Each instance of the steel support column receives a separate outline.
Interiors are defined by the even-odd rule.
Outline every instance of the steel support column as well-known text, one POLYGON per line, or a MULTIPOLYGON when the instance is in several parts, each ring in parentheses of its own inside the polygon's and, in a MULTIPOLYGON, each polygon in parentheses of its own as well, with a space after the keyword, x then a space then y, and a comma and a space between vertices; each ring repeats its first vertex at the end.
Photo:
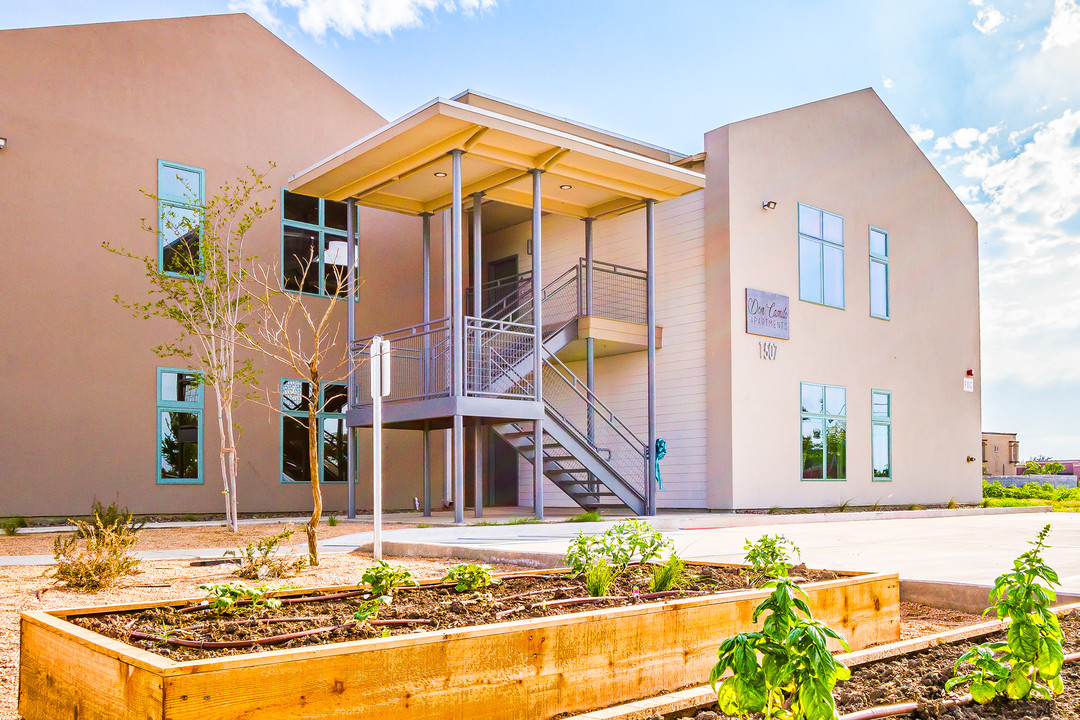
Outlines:
MULTIPOLYGON (((431 213, 422 213, 423 304, 423 321, 426 325, 430 321, 431 271, 431 213)), ((426 518, 431 515, 431 477, 430 434, 429 423, 425 421, 423 432, 423 514, 426 518)), ((422 390, 428 393, 430 381, 430 335, 425 334, 423 338, 423 355, 421 367, 422 375, 422 390)))
MULTIPOLYGON (((584 219, 585 227, 585 252, 586 266, 585 289, 585 317, 592 317, 594 312, 594 249, 593 226, 595 219, 590 217, 584 219)), ((591 402, 595 388, 595 353, 594 340, 591 336, 586 339, 586 383, 591 402)), ((595 411, 590 401, 587 410, 587 435, 590 446, 595 447, 595 411)), ((598 487, 594 477, 591 473, 589 477, 590 482, 589 487, 590 491, 597 491, 598 487)))
POLYGON ((646 484, 646 515, 656 515, 656 442, 657 438, 656 427, 656 299, 655 274, 655 201, 648 198, 645 202, 646 217, 647 285, 647 325, 648 343, 647 347, 648 367, 648 456, 646 484))
MULTIPOLYGON (((532 249, 532 293, 534 333, 534 374, 535 397, 538 402, 543 402, 543 366, 542 269, 541 259, 542 255, 542 214, 541 169, 530 170, 532 177, 532 249)), ((534 423, 533 496, 534 514, 538 520, 544 518, 544 471, 543 421, 539 419, 534 423)))
MULTIPOLYGON (((473 292, 472 315, 479 320, 483 316, 482 281, 482 192, 471 194, 472 200, 472 284, 473 292)), ((483 444, 481 418, 476 418, 473 425, 474 457, 474 517, 481 518, 483 514, 483 455, 482 448, 483 444)), ((482 376, 480 367, 481 359, 480 337, 478 332, 473 341, 473 369, 478 386, 482 376)))
MULTIPOLYGON (((357 404, 357 390, 355 376, 355 364, 352 345, 356 337, 355 323, 356 297, 356 272, 357 250, 355 246, 357 239, 356 204, 354 199, 350 198, 346 201, 347 209, 347 261, 348 271, 347 290, 348 294, 347 305, 347 338, 348 358, 347 405, 351 408, 357 404)), ((356 504, 355 500, 357 460, 357 429, 349 427, 347 431, 347 517, 351 519, 355 518, 356 504)))
MULTIPOLYGON (((462 188, 461 165, 462 149, 451 150, 452 162, 452 202, 451 217, 452 231, 451 235, 452 269, 452 365, 453 395, 460 398, 464 393, 464 325, 462 209, 462 188)), ((453 500, 455 523, 462 523, 464 516, 464 445, 462 416, 455 415, 453 421, 453 500)))

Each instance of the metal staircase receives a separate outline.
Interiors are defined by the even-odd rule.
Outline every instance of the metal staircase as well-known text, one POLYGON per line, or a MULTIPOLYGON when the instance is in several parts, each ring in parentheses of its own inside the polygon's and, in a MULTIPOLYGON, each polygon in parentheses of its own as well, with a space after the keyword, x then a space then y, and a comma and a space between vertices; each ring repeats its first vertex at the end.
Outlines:
MULTIPOLYGON (((542 296, 544 325, 543 396, 545 411, 542 447, 539 454, 545 476, 579 505, 588 510, 603 508, 626 509, 640 515, 646 512, 645 486, 648 469, 646 443, 640 439, 555 356, 577 337, 577 320, 585 314, 583 261, 546 285, 542 296)), ((499 359, 500 363, 478 362, 477 368, 498 368, 479 379, 483 391, 502 396, 516 387, 531 386, 535 367, 531 339, 492 333, 489 341, 479 338, 472 345, 476 354, 499 359)), ((532 324, 531 273, 524 273, 512 279, 496 281, 481 288, 486 300, 494 300, 484 311, 484 321, 532 324)), ((497 433, 530 463, 537 463, 533 421, 516 421, 493 426, 497 433)), ((618 292, 607 292, 607 298, 618 319, 636 320, 634 298, 618 298, 618 292)), ((604 263, 595 263, 601 272, 641 279, 640 271, 604 263)))

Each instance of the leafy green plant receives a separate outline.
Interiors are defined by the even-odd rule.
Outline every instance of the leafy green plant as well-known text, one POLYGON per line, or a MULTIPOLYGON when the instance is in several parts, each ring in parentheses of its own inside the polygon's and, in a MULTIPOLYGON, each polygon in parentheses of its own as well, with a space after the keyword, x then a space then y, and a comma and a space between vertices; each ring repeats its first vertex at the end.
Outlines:
POLYGON ((415 528, 427 528, 431 527, 431 523, 417 523, 415 528))
POLYGON ((1046 474, 1050 475, 1059 473, 1065 470, 1064 464, 1056 461, 1051 461, 1041 465, 1037 462, 1033 460, 1026 463, 1022 475, 1046 474))
POLYGON ((76 526, 76 531, 70 536, 59 535, 54 542, 54 558, 58 561, 52 575, 74 590, 90 592, 111 586, 117 579, 135 572, 140 561, 129 552, 137 541, 141 523, 135 523, 131 512, 125 508, 123 514, 114 518, 107 513, 102 517, 100 503, 95 502, 91 522, 73 519, 68 520, 76 526))
POLYGON ((1059 584, 1058 574, 1046 564, 1041 555, 1051 527, 1048 523, 1031 543, 1033 547, 1015 560, 1013 570, 998 577, 990 594, 991 603, 998 616, 1010 620, 1006 642, 986 644, 970 650, 957 660, 956 669, 966 662, 976 668, 973 672, 955 676, 946 683, 946 689, 970 682, 972 695, 979 703, 986 703, 1002 692, 1011 699, 1040 698, 1045 699, 1064 692, 1060 673, 1064 660, 1062 644, 1063 636, 1057 617, 1050 609, 1050 604, 1057 596, 1050 586, 1059 584))
POLYGON ((339 524, 339 519, 334 515, 332 514, 328 516, 328 527, 334 527, 339 524))
POLYGON ((950 498, 945 505, 945 509, 955 509, 959 507, 959 503, 954 498, 950 498))
POLYGON ((609 566, 605 558, 601 557, 595 562, 585 568, 584 575, 586 590, 591 597, 601 597, 606 596, 616 574, 613 569, 609 566))
POLYGON ((512 525, 535 524, 541 523, 543 521, 531 516, 523 517, 512 518, 506 521, 505 525, 512 525))
POLYGON ((0 521, 0 528, 4 533, 5 535, 12 536, 16 534, 19 529, 27 527, 27 523, 25 518, 21 517, 16 517, 6 518, 0 521))
POLYGON ((486 586, 501 584, 502 580, 491 576, 491 566, 485 564, 481 565, 471 564, 459 564, 449 568, 443 580, 455 583, 455 591, 459 593, 474 591, 486 586))
POLYGON ((597 511, 585 511, 578 515, 573 516, 567 519, 565 522, 574 523, 599 522, 603 520, 597 511))
POLYGON ((368 585, 376 596, 390 597, 395 587, 408 586, 413 586, 417 585, 410 570, 403 566, 391 566, 383 560, 377 560, 375 564, 367 568, 361 576, 361 582, 368 585))
POLYGON ((264 585, 250 586, 240 582, 220 583, 199 585, 199 589, 206 591, 209 610, 219 614, 229 614, 243 610, 254 612, 263 609, 275 609, 281 607, 281 601, 269 594, 278 589, 264 585))
POLYGON ((374 598, 368 601, 363 602, 353 615, 354 619, 361 623, 374 618, 384 605, 389 605, 393 599, 388 595, 383 595, 374 598))
POLYGON ((772 578, 780 578, 787 577, 792 565, 790 552, 793 552, 801 561, 801 553, 798 547, 790 540, 781 534, 772 535, 764 534, 754 544, 747 538, 744 545, 746 552, 744 559, 754 573, 761 577, 772 578))
POLYGON ((288 525, 279 533, 273 534, 233 550, 226 551, 223 555, 240 558, 241 566, 235 573, 238 577, 255 580, 289 577, 297 574, 305 569, 307 562, 305 557, 296 555, 292 552, 284 553, 279 552, 279 547, 295 533, 295 529, 288 525))
POLYGON ((685 562, 673 550, 665 564, 653 567, 653 575, 649 585, 652 592, 662 592, 677 588, 685 583, 685 562))
POLYGON ((621 522, 610 527, 600 536, 589 536, 582 531, 570 541, 566 557, 566 561, 575 575, 582 573, 587 567, 595 563, 598 558, 605 558, 617 573, 622 573, 635 558, 642 564, 661 556, 664 550, 673 548, 673 543, 666 539, 647 522, 633 519, 621 522))
POLYGON ((773 593, 754 610, 753 622, 768 610, 760 631, 739 634, 724 641, 718 651, 718 662, 711 671, 709 681, 715 691, 721 712, 727 715, 745 717, 759 712, 766 718, 783 718, 793 720, 823 720, 837 717, 832 691, 836 683, 850 678, 850 671, 827 650, 829 638, 837 640, 844 649, 850 647, 840 635, 812 617, 805 593, 790 579, 782 578, 768 582, 767 587, 774 588, 773 593), (732 676, 721 679, 729 669, 732 676))

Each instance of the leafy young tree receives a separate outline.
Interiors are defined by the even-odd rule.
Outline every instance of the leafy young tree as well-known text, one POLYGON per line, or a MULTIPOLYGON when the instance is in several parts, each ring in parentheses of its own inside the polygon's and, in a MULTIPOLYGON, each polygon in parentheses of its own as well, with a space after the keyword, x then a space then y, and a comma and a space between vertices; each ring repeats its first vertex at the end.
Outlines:
MULTIPOLYGON (((338 301, 347 297, 349 272, 354 268, 335 263, 327 263, 326 285, 330 292, 329 299, 309 297, 288 286, 276 264, 264 265, 250 261, 243 270, 244 285, 251 289, 251 301, 257 322, 235 328, 237 343, 287 368, 291 375, 302 379, 264 392, 265 405, 285 417, 287 422, 298 422, 307 430, 308 472, 312 489, 313 512, 305 527, 311 564, 318 565, 317 532, 323 505, 319 469, 319 429, 318 416, 332 398, 323 398, 322 390, 329 384, 346 380, 348 351, 339 341, 340 325, 337 311, 338 301), (289 409, 306 410, 306 421, 286 414, 286 402, 289 409)), ((295 257, 302 277, 318 273, 319 265, 313 249, 306 258, 295 257)))
POLYGON ((273 201, 263 205, 257 196, 271 188, 264 180, 272 165, 263 173, 249 168, 249 175, 222 185, 217 194, 203 202, 191 188, 187 187, 188 208, 179 208, 159 202, 158 195, 141 191, 161 207, 161 216, 154 222, 143 221, 143 229, 155 236, 155 247, 164 242, 161 268, 157 253, 143 256, 103 241, 103 249, 143 264, 149 288, 147 301, 126 300, 114 295, 114 300, 137 318, 167 320, 175 325, 177 336, 152 349, 159 358, 176 358, 192 371, 197 382, 214 389, 217 423, 221 448, 220 463, 227 526, 237 531, 237 428, 232 415, 241 397, 240 388, 258 383, 258 373, 250 358, 237 357, 239 336, 247 330, 254 302, 243 285, 244 245, 247 234, 261 217, 273 209, 273 201))

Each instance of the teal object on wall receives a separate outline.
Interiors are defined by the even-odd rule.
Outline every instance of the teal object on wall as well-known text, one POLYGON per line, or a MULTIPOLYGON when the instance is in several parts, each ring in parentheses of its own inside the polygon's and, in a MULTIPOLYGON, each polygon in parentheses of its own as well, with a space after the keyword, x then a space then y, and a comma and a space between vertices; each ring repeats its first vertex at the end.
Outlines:
POLYGON ((663 490, 661 473, 659 463, 666 456, 667 452, 666 440, 662 438, 657 438, 655 446, 655 455, 656 459, 655 472, 658 489, 663 490))

